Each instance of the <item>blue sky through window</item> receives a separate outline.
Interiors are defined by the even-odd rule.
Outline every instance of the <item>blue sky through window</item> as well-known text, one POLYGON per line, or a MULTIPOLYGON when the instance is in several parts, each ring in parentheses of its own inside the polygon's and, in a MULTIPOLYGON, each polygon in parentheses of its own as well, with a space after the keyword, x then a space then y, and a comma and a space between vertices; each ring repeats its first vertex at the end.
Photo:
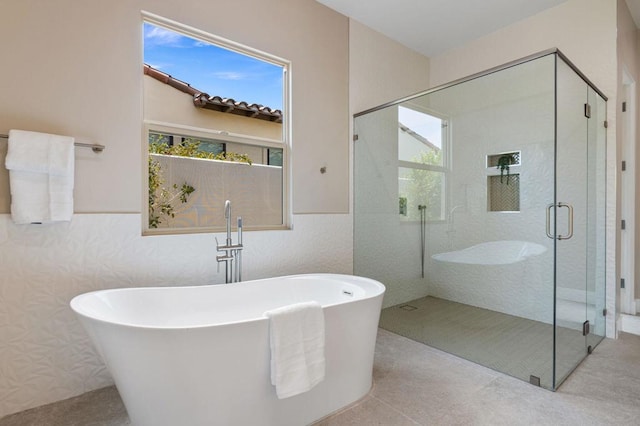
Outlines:
POLYGON ((144 27, 144 62, 155 68, 189 84, 194 87, 207 93, 211 96, 215 96, 264 105, 274 109, 282 109, 283 99, 283 68, 279 66, 177 33, 145 22, 144 27))

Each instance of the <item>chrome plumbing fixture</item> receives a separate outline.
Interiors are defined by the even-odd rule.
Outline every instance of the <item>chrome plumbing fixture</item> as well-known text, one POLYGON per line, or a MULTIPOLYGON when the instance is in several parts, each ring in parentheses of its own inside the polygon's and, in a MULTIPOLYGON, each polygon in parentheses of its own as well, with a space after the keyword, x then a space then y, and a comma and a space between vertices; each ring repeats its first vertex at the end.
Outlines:
POLYGON ((454 231, 454 214, 458 209, 464 210, 464 206, 462 205, 457 205, 450 209, 448 220, 448 231, 454 231))
POLYGON ((228 199, 225 203, 225 211, 224 215, 226 220, 226 240, 224 245, 220 245, 216 236, 216 243, 217 251, 223 253, 216 256, 219 272, 219 263, 225 262, 225 282, 228 283, 238 282, 242 280, 242 274, 241 270, 242 264, 242 252, 243 248, 242 239, 242 217, 237 217, 237 235, 238 240, 237 244, 233 244, 231 233, 231 203, 228 199), (235 261, 235 269, 234 266, 234 259, 235 261))
MULTIPOLYGON (((450 209, 447 219, 447 228, 445 232, 447 236, 448 240, 448 245, 451 250, 453 247, 453 242, 454 236, 456 232, 454 224, 455 220, 455 214, 457 210, 465 211, 465 205, 457 205, 450 209)), ((466 192, 466 187, 465 190, 466 192)))
POLYGON ((425 255, 426 233, 426 211, 427 205, 418 205, 420 216, 420 222, 421 254, 420 252, 421 260, 421 278, 424 278, 425 262, 425 255))

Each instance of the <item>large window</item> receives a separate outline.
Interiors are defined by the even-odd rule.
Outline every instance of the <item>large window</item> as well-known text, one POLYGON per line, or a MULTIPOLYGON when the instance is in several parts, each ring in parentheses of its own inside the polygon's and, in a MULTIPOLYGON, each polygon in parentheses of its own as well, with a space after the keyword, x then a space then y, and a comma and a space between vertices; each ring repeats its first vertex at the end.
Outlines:
POLYGON ((143 22, 144 46, 144 142, 148 155, 145 167, 148 184, 148 206, 145 222, 147 233, 215 231, 225 229, 224 206, 226 199, 231 201, 233 217, 242 216, 245 229, 276 229, 288 226, 288 110, 289 62, 146 13, 143 22))
POLYGON ((413 221, 420 218, 420 205, 425 209, 427 220, 432 221, 445 220, 446 198, 445 190, 447 169, 446 165, 448 144, 448 124, 446 120, 431 113, 417 109, 402 106, 398 108, 398 167, 399 211, 401 219, 413 221))

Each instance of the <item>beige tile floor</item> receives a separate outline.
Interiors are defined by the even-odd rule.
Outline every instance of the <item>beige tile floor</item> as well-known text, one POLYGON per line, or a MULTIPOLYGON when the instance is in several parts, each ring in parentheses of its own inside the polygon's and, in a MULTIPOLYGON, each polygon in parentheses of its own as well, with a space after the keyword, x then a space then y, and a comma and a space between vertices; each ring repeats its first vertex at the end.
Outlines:
MULTIPOLYGON (((554 425, 640 425, 640 336, 622 334, 618 340, 605 339, 555 393, 537 387, 386 331, 379 330, 374 369, 374 387, 366 397, 349 407, 315 424, 315 426, 378 425, 554 425)), ((8 416, 0 420, 0 426, 122 426, 130 424, 116 390, 111 386, 78 397, 8 416)))

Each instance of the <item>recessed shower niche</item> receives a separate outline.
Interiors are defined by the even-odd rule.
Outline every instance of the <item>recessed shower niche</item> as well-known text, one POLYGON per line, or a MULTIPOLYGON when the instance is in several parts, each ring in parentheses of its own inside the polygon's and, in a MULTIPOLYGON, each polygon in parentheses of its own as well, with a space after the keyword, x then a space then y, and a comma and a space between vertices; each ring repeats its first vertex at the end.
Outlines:
POLYGON ((488 211, 495 212, 516 212, 520 210, 520 183, 521 175, 520 171, 521 161, 521 151, 512 151, 487 156, 487 205, 488 211))
POLYGON ((553 49, 354 115, 354 173, 354 273, 381 281, 387 286, 379 327, 554 391, 603 338, 605 330, 605 202, 606 98, 560 51, 553 49))

